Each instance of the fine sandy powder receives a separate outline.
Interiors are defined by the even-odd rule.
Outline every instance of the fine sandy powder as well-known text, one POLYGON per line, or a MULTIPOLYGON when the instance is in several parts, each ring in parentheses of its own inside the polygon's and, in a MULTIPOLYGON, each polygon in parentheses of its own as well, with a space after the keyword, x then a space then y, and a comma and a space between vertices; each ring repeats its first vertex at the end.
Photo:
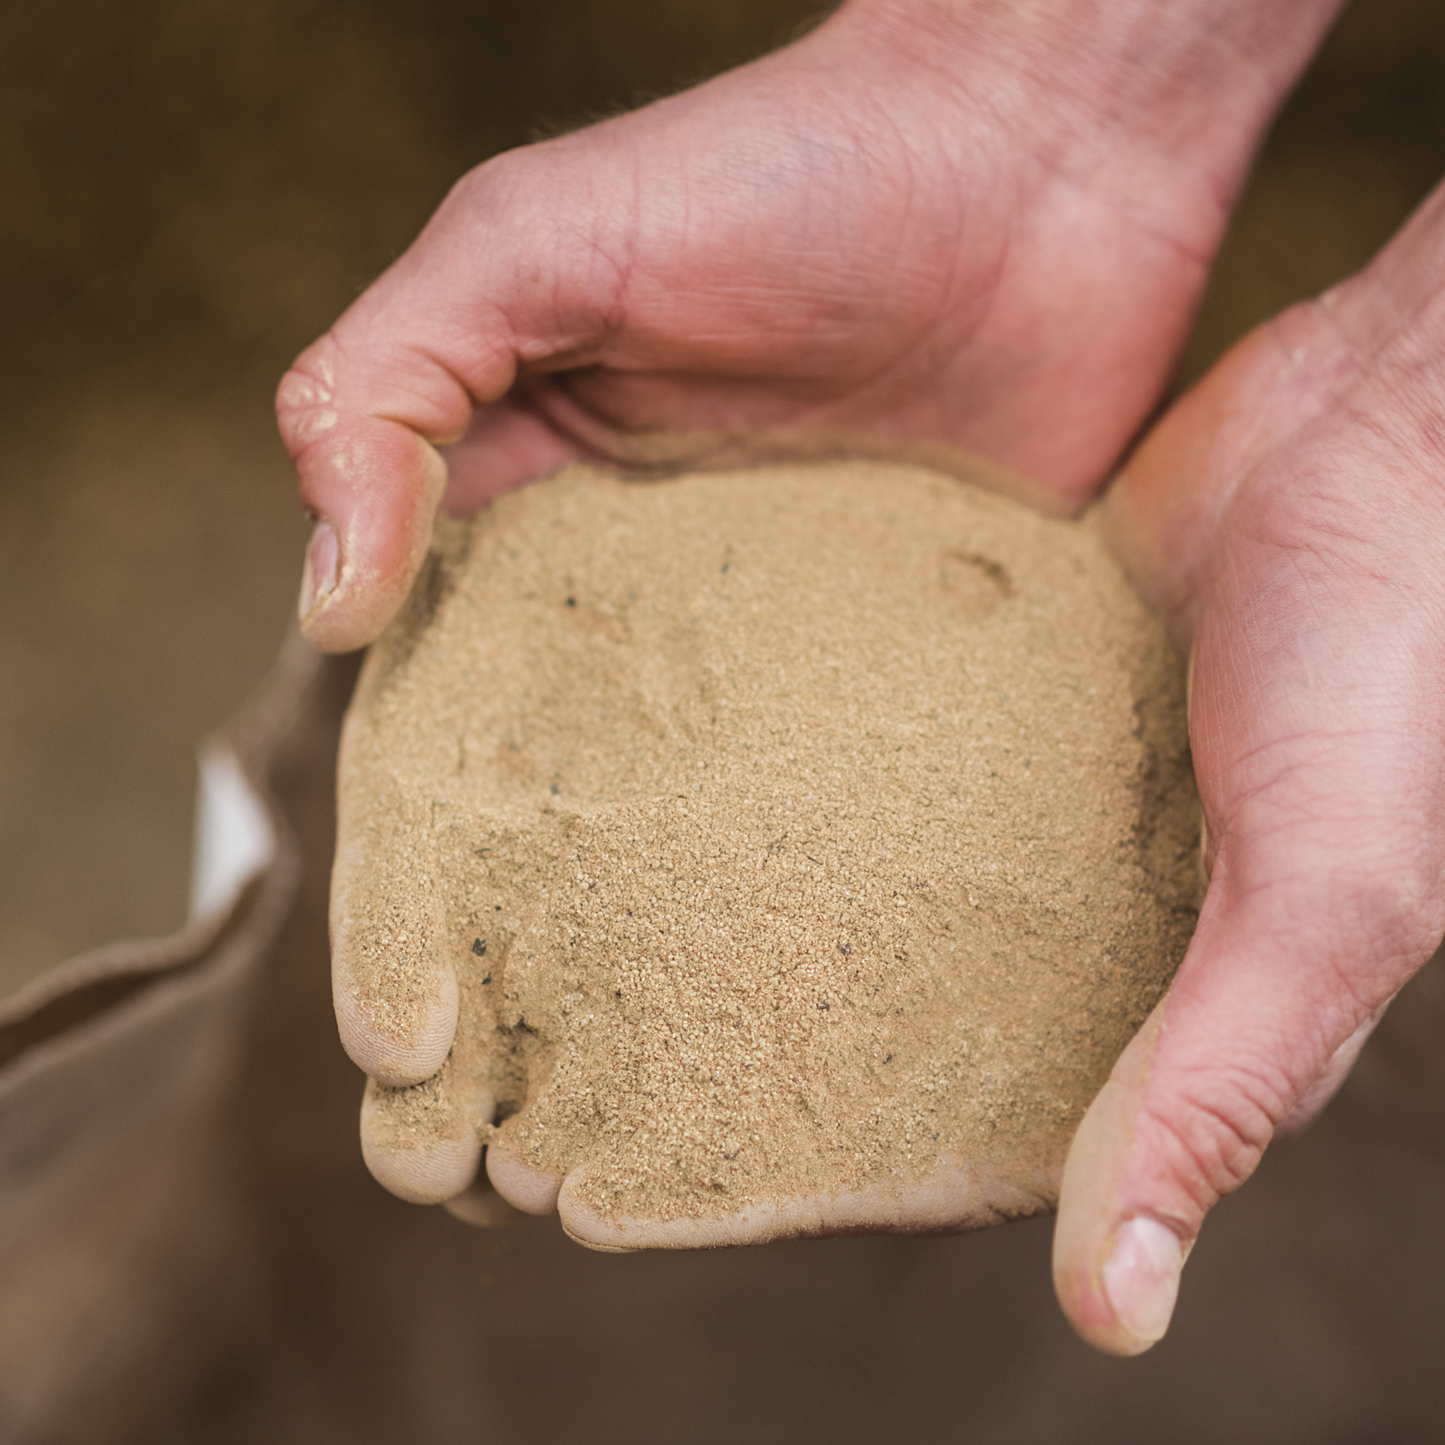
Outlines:
POLYGON ((443 1071, 391 1100, 391 1146, 426 1145, 487 1099, 497 1110, 480 1135, 554 1176, 586 1164, 585 1203, 610 1218, 707 1218, 766 1201, 917 1181, 948 1160, 983 1161, 1032 1176, 1055 1169, 1083 1110, 1176 968, 1196 920, 1198 823, 1178 657, 1105 549, 1095 522, 1052 521, 986 491, 906 465, 834 462, 629 484, 578 468, 502 499, 472 522, 440 524, 433 554, 402 615, 372 651, 347 728, 342 764, 343 888, 376 925, 348 961, 358 991, 401 1028, 436 963, 457 971, 462 1024, 443 1071))

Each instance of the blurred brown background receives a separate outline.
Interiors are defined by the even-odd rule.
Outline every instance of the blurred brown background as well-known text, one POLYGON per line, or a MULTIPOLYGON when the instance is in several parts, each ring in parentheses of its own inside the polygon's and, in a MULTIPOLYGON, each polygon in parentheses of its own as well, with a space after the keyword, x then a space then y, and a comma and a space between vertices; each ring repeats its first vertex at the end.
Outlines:
POLYGON ((265 671, 292 611, 305 532, 271 414, 271 394, 285 366, 404 247, 463 170, 534 133, 667 90, 772 46, 817 5, 811 0, 563 0, 533 7, 476 0, 144 0, 121 6, 76 0, 44 6, 0 5, 0 451, 0 995, 83 947, 173 929, 185 911, 196 739, 225 719, 265 671))
MULTIPOLYGON (((123 6, 73 0, 42 8, 12 2, 0 8, 0 461, 0 996, 64 957, 113 938, 166 932, 182 918, 187 880, 195 740, 228 715, 262 675, 291 612, 305 531, 271 419, 271 392, 284 367, 413 236, 453 180, 469 166, 544 129, 627 105, 769 48, 817 11, 815 0, 553 0, 534 6, 465 0, 143 0, 123 6)), ((1356 0, 1273 132, 1239 214, 1184 369, 1193 376, 1251 323, 1360 266, 1445 169, 1445 9, 1430 0, 1356 0)))

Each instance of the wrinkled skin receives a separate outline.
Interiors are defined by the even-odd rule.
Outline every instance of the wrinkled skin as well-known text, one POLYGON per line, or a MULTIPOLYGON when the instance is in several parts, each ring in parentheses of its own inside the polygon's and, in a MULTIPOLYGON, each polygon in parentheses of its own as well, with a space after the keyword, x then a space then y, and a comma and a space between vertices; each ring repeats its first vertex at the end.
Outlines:
MULTIPOLYGON (((319 526, 302 603, 308 637, 337 651, 373 638, 406 592, 438 503, 462 511, 577 454, 650 465, 877 446, 942 463, 973 450, 1016 469, 1035 504, 1067 512, 1093 492, 1160 396, 1258 132, 1328 21, 1333 4, 1132 6, 1128 5, 856 4, 788 50, 629 117, 495 160, 463 180, 412 250, 301 359, 280 390, 281 422, 319 526)), ((1433 552, 1442 514, 1445 205, 1437 196, 1366 273, 1245 339, 1148 437, 1109 496, 1118 549, 1193 650, 1192 730, 1213 875, 1200 926, 1175 984, 1083 1121, 1064 1173, 1054 1264, 1065 1313, 1101 1349, 1136 1354, 1166 1329, 1184 1257, 1213 1201, 1245 1180, 1276 1131, 1300 1125, 1329 1098, 1385 1004, 1438 944, 1443 929, 1440 729, 1445 597, 1433 552)), ((343 948, 335 959, 341 1035, 362 1068, 394 1083, 425 1078, 450 1033, 443 1017, 381 1058, 356 1020, 343 948)), ((487 1163, 500 1190, 523 1208, 551 1209, 561 1182, 528 1176, 500 1155, 487 1163)), ((879 1201, 873 1225, 927 1223, 927 1208, 879 1201)), ((636 1220, 626 1243, 680 1243, 636 1220)), ((841 1225, 815 1200, 803 1212, 809 1230, 841 1225)))
POLYGON ((1089 1340, 1132 1354, 1165 1322, 1178 1264, 1212 1203, 1248 1178, 1274 1133, 1302 1126, 1333 1094, 1389 1000, 1440 944, 1445 911, 1445 582, 1437 557, 1445 519, 1445 191, 1440 189, 1369 269, 1313 303, 1288 311, 1241 342, 1155 429, 1111 490, 1107 505, 1116 544, 1193 649, 1191 740, 1206 824, 1210 887, 1195 936, 1168 998, 1129 1049, 1077 1134, 1065 1176, 1055 1247, 1056 1281, 1067 1312, 1089 1340), (1146 1219, 1153 1260, 1106 1274, 1108 1256, 1125 1220, 1146 1219))

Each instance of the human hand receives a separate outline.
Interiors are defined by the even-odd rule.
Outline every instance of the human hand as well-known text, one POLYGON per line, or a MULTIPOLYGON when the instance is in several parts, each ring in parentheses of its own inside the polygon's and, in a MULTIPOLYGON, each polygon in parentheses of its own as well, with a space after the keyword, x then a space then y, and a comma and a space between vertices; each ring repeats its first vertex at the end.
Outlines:
POLYGON ((1158 425, 1118 480, 1105 503, 1116 544, 1139 580, 1192 644, 1191 742, 1206 824, 1210 883, 1196 934, 1171 989, 1124 1055, 1078 1131, 1065 1171, 1055 1242, 1055 1282, 1066 1313, 1087 1340, 1118 1354, 1144 1350, 1167 1329, 1183 1261, 1212 1203, 1247 1180, 1273 1136, 1303 1126, 1334 1093, 1390 999, 1439 944, 1445 924, 1445 584, 1437 556, 1445 527, 1445 188, 1439 189, 1368 270, 1311 304, 1292 309, 1246 338, 1158 425))
POLYGON ((300 605, 307 638, 326 650, 348 650, 373 639, 404 597, 424 553, 438 501, 458 513, 576 456, 668 469, 753 455, 885 450, 956 470, 971 451, 1016 470, 1018 491, 1045 509, 1073 511, 1092 491, 1154 403, 1184 335, 1255 139, 1339 0, 1192 0, 1180 5, 1063 0, 1027 7, 966 0, 856 0, 792 47, 634 114, 495 159, 463 178, 413 247, 296 363, 277 396, 282 432, 299 470, 303 501, 318 516, 300 605))

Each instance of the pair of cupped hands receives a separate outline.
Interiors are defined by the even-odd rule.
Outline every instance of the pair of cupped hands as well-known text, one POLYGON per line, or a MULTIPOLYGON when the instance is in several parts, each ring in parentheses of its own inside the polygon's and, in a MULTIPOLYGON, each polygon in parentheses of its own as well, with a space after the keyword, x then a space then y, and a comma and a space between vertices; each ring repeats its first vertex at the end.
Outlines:
MULTIPOLYGON (((1366 270, 1252 332, 1129 449, 1162 397, 1258 138, 1330 23, 1340 0, 1136 0, 855 0, 786 49, 642 110, 496 158, 462 178, 414 245, 300 358, 279 389, 280 422, 316 522, 300 603, 306 636, 324 650, 353 650, 374 638, 399 606, 424 556, 436 509, 463 514, 575 457, 664 470, 759 457, 879 451, 945 466, 974 453, 1010 468, 1024 499, 1055 514, 1077 512, 1129 452, 1103 500, 1110 539, 1146 596, 1167 613, 1191 659, 1190 726, 1211 877, 1195 935, 1169 992, 1123 1055, 1077 1131, 1061 1182, 1053 1268, 1063 1310, 1088 1341, 1116 1353, 1138 1353, 1166 1331, 1185 1259, 1211 1205, 1247 1180, 1271 1139, 1308 1121, 1335 1091, 1388 1002, 1437 947, 1445 926, 1445 567, 1445 189, 1434 194, 1366 270)), ((427 986, 411 1032, 385 1027, 339 951, 335 960, 337 1009, 345 1047, 374 1080, 410 1085, 436 1072, 452 1041, 455 990, 427 986)), ((551 1208, 558 1188, 498 1156, 490 1173, 517 1202, 551 1208)), ((908 1227, 907 1204, 879 1199, 877 1228, 908 1227)))

